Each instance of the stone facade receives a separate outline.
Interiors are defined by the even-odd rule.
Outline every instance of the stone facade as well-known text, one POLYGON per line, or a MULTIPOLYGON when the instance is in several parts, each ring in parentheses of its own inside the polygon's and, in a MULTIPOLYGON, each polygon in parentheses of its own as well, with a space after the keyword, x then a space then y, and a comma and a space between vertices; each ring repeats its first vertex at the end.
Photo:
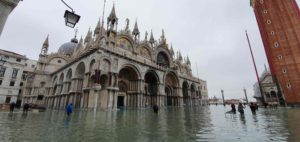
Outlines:
POLYGON ((254 98, 256 98, 257 102, 261 103, 263 102, 262 99, 267 103, 272 104, 278 104, 279 100, 278 95, 278 91, 275 83, 271 74, 270 70, 265 70, 260 77, 261 85, 263 93, 263 98, 262 98, 258 84, 259 83, 255 83, 253 87, 254 87, 254 98))
POLYGON ((129 27, 129 20, 125 19, 127 23, 124 29, 117 31, 117 19, 114 6, 107 20, 107 28, 104 28, 103 22, 99 21, 94 31, 89 30, 85 38, 78 41, 75 37, 69 42, 62 45, 59 49, 57 53, 48 54, 49 42, 48 36, 44 42, 35 72, 27 78, 26 88, 24 96, 24 103, 30 103, 45 104, 51 108, 64 108, 68 103, 72 103, 77 108, 115 109, 119 107, 132 108, 139 108, 149 106, 156 104, 160 106, 170 106, 197 105, 206 104, 208 96, 207 90, 206 81, 196 78, 192 76, 191 63, 188 57, 183 58, 178 51, 176 56, 172 48, 167 44, 164 31, 158 41, 154 40, 152 31, 149 40, 147 32, 144 39, 140 41, 140 33, 136 22, 132 33, 129 27))
POLYGON ((9 15, 17 5, 18 4, 20 0, 1 0, 0 3, 0 37, 1 35, 1 34, 5 25, 7 19, 9 15))
POLYGON ((280 85, 280 89, 285 97, 279 96, 280 103, 285 105, 285 101, 289 105, 300 104, 300 41, 300 14, 298 6, 295 0, 251 0, 251 4, 254 10, 260 31, 272 75, 278 80, 280 85))
POLYGON ((22 75, 24 68, 25 63, 27 59, 25 56, 14 53, 9 51, 3 50, 0 49, 0 58, 2 58, 2 62, 1 60, 0 63, 0 104, 7 103, 15 102, 16 103, 21 89, 20 85, 22 81, 22 75), (3 62, 4 59, 5 62, 3 62))

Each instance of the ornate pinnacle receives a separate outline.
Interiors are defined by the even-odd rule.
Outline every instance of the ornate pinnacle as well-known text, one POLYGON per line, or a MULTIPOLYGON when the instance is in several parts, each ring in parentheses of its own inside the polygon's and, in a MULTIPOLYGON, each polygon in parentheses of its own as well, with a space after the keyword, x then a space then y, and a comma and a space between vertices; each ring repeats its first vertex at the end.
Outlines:
POLYGON ((154 44, 155 42, 153 35, 152 29, 151 32, 149 42, 150 44, 154 44))
POLYGON ((170 52, 172 56, 173 57, 175 53, 174 52, 172 44, 171 45, 170 52))
POLYGON ((179 58, 178 56, 179 61, 182 61, 183 60, 180 50, 179 53, 179 58))
POLYGON ((115 6, 114 4, 110 14, 108 18, 108 21, 113 21, 111 22, 117 21, 118 18, 117 18, 115 10, 115 6))
POLYGON ((137 22, 136 20, 132 34, 135 36, 139 35, 140 33, 138 27, 137 22))
POLYGON ((89 27, 89 30, 85 38, 84 42, 86 43, 90 42, 90 41, 92 38, 92 33, 89 27))
POLYGON ((186 60, 186 62, 189 66, 191 63, 189 57, 187 55, 186 60))
POLYGON ((44 42, 43 44, 43 48, 44 47, 48 48, 49 44, 49 35, 47 35, 47 37, 44 42))
POLYGON ((94 37, 95 35, 100 33, 100 19, 102 18, 100 18, 94 31, 94 37))

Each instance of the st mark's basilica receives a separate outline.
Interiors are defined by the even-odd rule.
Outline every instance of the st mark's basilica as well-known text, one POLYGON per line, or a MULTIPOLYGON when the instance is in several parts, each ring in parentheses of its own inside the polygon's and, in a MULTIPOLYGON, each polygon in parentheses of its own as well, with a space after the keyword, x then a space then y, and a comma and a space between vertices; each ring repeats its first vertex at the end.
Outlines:
POLYGON ((64 108, 67 104, 72 103, 77 108, 90 108, 105 109, 128 108, 140 108, 155 105, 162 106, 192 106, 203 105, 207 103, 207 88, 206 81, 197 78, 192 75, 191 64, 189 57, 182 57, 180 52, 174 52, 173 48, 168 45, 163 30, 159 39, 155 40, 151 31, 149 39, 148 38, 148 33, 145 34, 145 38, 141 39, 137 23, 135 23, 133 30, 129 29, 129 20, 126 18, 126 25, 122 30, 117 30, 118 19, 115 12, 114 5, 108 18, 106 28, 100 19, 94 31, 89 30, 86 36, 78 41, 75 37, 68 42, 62 45, 56 53, 48 53, 49 45, 49 41, 48 36, 43 44, 41 50, 35 71, 28 75, 26 82, 24 85, 23 103, 30 103, 45 104, 50 108, 64 108))

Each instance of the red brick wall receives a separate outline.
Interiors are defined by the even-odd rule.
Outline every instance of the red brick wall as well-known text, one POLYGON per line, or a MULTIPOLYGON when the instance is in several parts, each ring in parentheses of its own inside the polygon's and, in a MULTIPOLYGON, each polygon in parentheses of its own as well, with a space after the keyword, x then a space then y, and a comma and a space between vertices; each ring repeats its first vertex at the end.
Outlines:
POLYGON ((254 10, 260 31, 268 61, 270 66, 271 72, 273 75, 276 74, 282 89, 285 99, 288 104, 300 104, 300 14, 298 6, 295 0, 255 0, 254 10))

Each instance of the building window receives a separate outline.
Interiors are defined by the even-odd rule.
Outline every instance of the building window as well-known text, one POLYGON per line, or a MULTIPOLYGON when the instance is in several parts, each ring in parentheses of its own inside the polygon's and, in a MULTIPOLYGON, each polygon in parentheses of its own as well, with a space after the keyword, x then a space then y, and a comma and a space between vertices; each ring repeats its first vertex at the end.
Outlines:
POLYGON ((287 88, 291 88, 291 84, 289 83, 287 83, 287 88))
POLYGON ((16 79, 17 78, 18 70, 19 69, 13 68, 12 77, 14 79, 16 79))
POLYGON ((0 80, 0 85, 2 85, 2 80, 0 80))
POLYGON ((21 81, 20 86, 23 86, 23 82, 22 83, 21 81))
POLYGON ((9 56, 5 55, 7 56, 4 56, 4 59, 7 60, 9 59, 9 56))
POLYGON ((61 63, 61 60, 56 61, 59 63, 61 63))
POLYGON ((10 103, 11 99, 11 97, 7 96, 5 100, 5 103, 10 103))
POLYGON ((42 95, 38 95, 37 100, 43 100, 44 96, 42 95))
POLYGON ((15 81, 11 81, 10 84, 10 86, 14 86, 15 85, 15 81))
POLYGON ((282 60, 283 56, 282 58, 282 55, 278 55, 278 59, 281 60, 282 60))
POLYGON ((275 32, 273 31, 271 31, 271 35, 274 36, 275 34, 275 32))
POLYGON ((25 67, 26 66, 29 64, 25 63, 25 67))
POLYGON ((33 68, 36 66, 34 65, 30 66, 33 68))
POLYGON ((274 44, 275 48, 278 48, 279 47, 279 43, 277 42, 274 44))
POLYGON ((282 70, 284 74, 288 71, 284 68, 283 70, 282 70))
POLYGON ((267 24, 271 24, 271 20, 267 20, 267 24))
POLYGON ((27 75, 28 74, 24 73, 22 75, 22 80, 25 81, 27 77, 27 75))
POLYGON ((4 77, 6 69, 6 67, 2 66, 0 66, 0 77, 4 77))
POLYGON ((16 59, 17 62, 21 62, 21 59, 19 58, 16 59))

